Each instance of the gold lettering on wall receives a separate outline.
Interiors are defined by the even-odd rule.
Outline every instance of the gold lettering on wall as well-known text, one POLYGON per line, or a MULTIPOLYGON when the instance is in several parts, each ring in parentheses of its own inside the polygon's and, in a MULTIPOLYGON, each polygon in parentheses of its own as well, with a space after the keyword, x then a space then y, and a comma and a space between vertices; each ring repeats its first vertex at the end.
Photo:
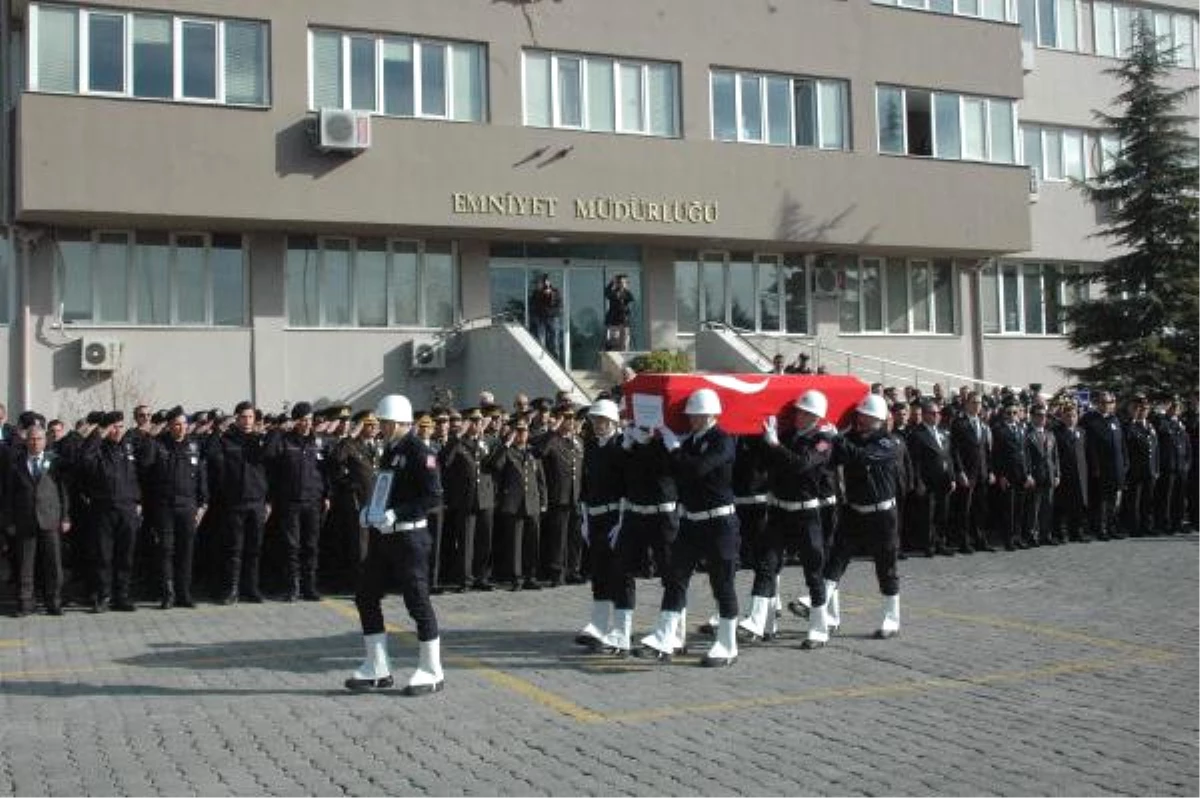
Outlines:
MULTIPOLYGON (((642 223, 698 225, 716 223, 719 218, 719 203, 677 199, 650 199, 639 197, 598 196, 589 198, 574 198, 572 206, 575 219, 642 223)), ((502 194, 476 194, 468 192, 452 192, 451 197, 452 213, 459 215, 486 215, 510 217, 530 217, 557 218, 558 197, 514 194, 508 191, 502 194)))

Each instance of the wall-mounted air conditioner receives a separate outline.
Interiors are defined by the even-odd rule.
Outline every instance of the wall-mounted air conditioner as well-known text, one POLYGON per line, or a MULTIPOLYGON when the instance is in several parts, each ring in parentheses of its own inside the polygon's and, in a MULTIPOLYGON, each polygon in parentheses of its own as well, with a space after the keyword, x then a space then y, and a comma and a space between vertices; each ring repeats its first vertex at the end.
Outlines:
POLYGON ((319 150, 326 152, 358 153, 371 147, 371 115, 367 112, 337 109, 323 108, 318 113, 318 128, 316 138, 319 150))
POLYGON ((834 264, 819 264, 813 270, 813 296, 819 298, 840 297, 844 288, 844 276, 840 267, 834 264))
POLYGON ((446 362, 446 348, 443 340, 429 337, 427 338, 414 338, 411 343, 411 355, 410 365, 413 371, 431 371, 445 368, 446 362))
POLYGON ((121 342, 109 338, 84 337, 81 343, 81 369, 85 371, 112 371, 116 369, 120 357, 122 346, 121 342))

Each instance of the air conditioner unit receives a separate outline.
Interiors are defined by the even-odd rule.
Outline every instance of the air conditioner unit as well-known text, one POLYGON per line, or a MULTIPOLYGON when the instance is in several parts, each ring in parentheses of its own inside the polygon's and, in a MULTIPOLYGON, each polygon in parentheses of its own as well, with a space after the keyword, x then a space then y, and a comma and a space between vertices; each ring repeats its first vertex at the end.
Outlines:
POLYGON ((821 264, 816 266, 813 272, 813 296, 820 298, 839 297, 842 293, 844 286, 844 277, 842 271, 838 266, 830 264, 821 264))
POLYGON ((416 338, 411 341, 411 359, 410 364, 413 371, 431 371, 445 368, 446 362, 446 348, 443 340, 432 338, 416 338))
POLYGON ((371 144, 371 115, 367 112, 325 108, 319 110, 317 138, 318 148, 324 152, 336 152, 357 153, 369 148, 371 144))
POLYGON ((82 339, 81 354, 81 369, 85 371, 112 371, 116 369, 122 349, 122 343, 116 340, 99 338, 86 337, 82 339))
POLYGON ((1031 167, 1029 173, 1028 198, 1030 202, 1037 202, 1039 198, 1040 182, 1040 177, 1037 167, 1031 167))
POLYGON ((1023 40, 1021 43, 1021 61, 1023 72, 1028 73, 1033 71, 1035 66, 1035 56, 1036 48, 1033 42, 1023 40))

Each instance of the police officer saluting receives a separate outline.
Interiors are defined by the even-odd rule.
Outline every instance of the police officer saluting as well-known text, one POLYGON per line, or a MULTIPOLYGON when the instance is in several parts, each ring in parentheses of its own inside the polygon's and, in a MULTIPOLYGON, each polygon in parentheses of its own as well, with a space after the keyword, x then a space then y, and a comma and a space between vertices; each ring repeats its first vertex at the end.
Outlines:
POLYGON ((889 413, 886 402, 880 395, 868 394, 857 406, 853 430, 836 440, 834 462, 844 468, 847 506, 825 571, 827 602, 827 624, 834 627, 840 626, 840 610, 837 587, 852 557, 864 550, 873 556, 880 590, 884 597, 883 621, 874 636, 878 639, 888 639, 898 634, 900 626, 899 589, 897 562, 899 543, 895 494, 897 482, 896 470, 899 451, 883 426, 889 413))
POLYGON ((180 406, 166 412, 167 430, 156 439, 157 453, 151 472, 151 521, 160 534, 160 570, 162 582, 161 609, 169 609, 177 605, 186 608, 194 608, 191 587, 192 583, 193 555, 197 526, 208 504, 206 464, 202 460, 200 445, 188 432, 188 417, 180 406))
POLYGON ((355 596, 367 658, 344 684, 351 691, 366 691, 390 688, 394 683, 390 670, 381 601, 391 577, 399 580, 405 605, 416 625, 419 644, 419 664, 402 693, 411 697, 441 691, 444 685, 437 620, 429 596, 429 560, 432 543, 429 535, 427 513, 442 499, 437 456, 412 432, 412 405, 405 396, 394 394, 382 397, 374 413, 381 423, 386 448, 381 459, 381 471, 373 490, 371 504, 363 510, 362 525, 369 527, 370 535, 363 576, 355 596))

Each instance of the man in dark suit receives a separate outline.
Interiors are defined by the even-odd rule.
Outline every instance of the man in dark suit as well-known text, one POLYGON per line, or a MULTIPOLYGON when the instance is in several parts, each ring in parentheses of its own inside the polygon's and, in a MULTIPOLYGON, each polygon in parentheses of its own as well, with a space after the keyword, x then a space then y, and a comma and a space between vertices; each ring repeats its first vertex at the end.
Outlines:
POLYGON ((1098 409, 1089 413, 1083 420, 1088 453, 1089 479, 1089 515, 1093 536, 1100 540, 1107 540, 1111 537, 1123 539, 1124 533, 1118 528, 1116 517, 1128 469, 1128 460, 1122 426, 1115 413, 1115 397, 1110 392, 1104 392, 1100 395, 1098 409))
POLYGON ((1044 544, 1059 545, 1053 534, 1052 515, 1053 494, 1059 483, 1060 475, 1059 460, 1055 438, 1047 427, 1047 407, 1039 403, 1031 407, 1030 416, 1032 425, 1026 436, 1026 448, 1030 475, 1035 483, 1027 496, 1025 511, 1025 542, 1034 547, 1044 544))
POLYGON ((987 487, 996 481, 991 469, 991 431, 980 415, 982 405, 979 393, 972 391, 966 394, 963 414, 951 424, 951 445, 958 487, 953 497, 952 523, 961 539, 960 553, 969 554, 977 548, 986 551, 994 551, 988 540, 985 520, 987 487))
POLYGON ((918 537, 924 541, 926 556, 942 555, 951 556, 956 552, 948 545, 948 507, 950 495, 955 489, 955 473, 949 437, 939 425, 941 405, 933 400, 925 400, 921 407, 922 422, 909 434, 908 443, 917 477, 917 488, 914 498, 914 520, 918 537))
POLYGON ((1022 537, 1023 508, 1026 491, 1033 487, 1033 481, 1029 473, 1024 434, 1020 421, 1020 410, 1014 397, 1005 401, 998 421, 993 428, 993 468, 999 488, 999 497, 1002 532, 1007 552, 1026 547, 1022 537))
POLYGON ((1089 542, 1090 538, 1084 532, 1084 519, 1089 500, 1085 433, 1078 425, 1078 409, 1073 401, 1067 401, 1060 410, 1059 419, 1053 426, 1059 456, 1060 482, 1054 497, 1055 529, 1060 541, 1089 542))
POLYGON ((7 514, 17 549, 19 569, 17 616, 29 615, 34 610, 34 562, 40 559, 47 614, 61 616, 63 575, 60 538, 71 530, 68 495, 56 454, 46 451, 46 431, 39 425, 26 430, 24 447, 16 450, 11 458, 4 480, 7 488, 7 514))
POLYGON ((1154 509, 1155 485, 1159 475, 1160 459, 1158 434, 1148 420, 1149 404, 1145 394, 1137 394, 1131 404, 1131 418, 1125 428, 1125 441, 1129 466, 1124 504, 1124 526, 1132 536, 1147 536, 1152 534, 1154 509))

